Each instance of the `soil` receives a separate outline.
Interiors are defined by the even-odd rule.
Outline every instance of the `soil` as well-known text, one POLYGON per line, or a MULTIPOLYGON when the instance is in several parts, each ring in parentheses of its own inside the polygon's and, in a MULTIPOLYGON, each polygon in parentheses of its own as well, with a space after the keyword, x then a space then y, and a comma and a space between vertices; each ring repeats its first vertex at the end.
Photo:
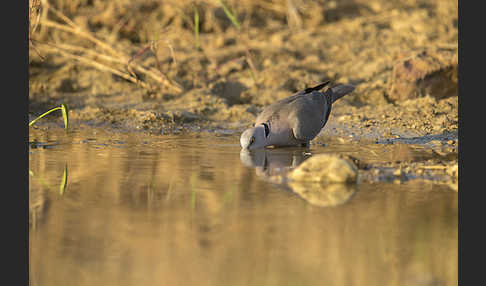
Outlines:
MULTIPOLYGON (((331 137, 357 142, 379 144, 423 144, 438 154, 439 159, 404 164, 389 162, 394 171, 404 173, 412 168, 449 175, 446 182, 457 182, 458 108, 457 73, 458 55, 457 0, 408 0, 272 1, 254 0, 224 2, 237 17, 240 28, 233 24, 218 1, 127 1, 120 1, 51 1, 52 10, 41 7, 38 25, 31 32, 32 45, 29 60, 29 115, 31 119, 63 102, 69 106, 72 125, 81 124, 160 134, 220 129, 241 131, 249 126, 264 106, 307 87, 329 80, 334 84, 347 83, 356 85, 355 91, 335 103, 328 124, 314 141, 319 142, 331 137), (106 50, 83 37, 49 25, 47 21, 68 25, 53 11, 58 11, 73 21, 72 25, 89 32, 99 40, 129 58, 131 62, 147 68, 156 68, 165 85, 142 74, 137 74, 140 84, 131 82, 92 63, 102 59, 106 50), (195 36, 194 12, 197 8, 199 19, 198 43, 195 36), (69 57, 51 47, 66 49, 69 44, 71 53, 69 57), (78 59, 90 56, 90 51, 99 53, 89 62, 78 59)), ((129 62, 117 68, 128 74, 129 62)))

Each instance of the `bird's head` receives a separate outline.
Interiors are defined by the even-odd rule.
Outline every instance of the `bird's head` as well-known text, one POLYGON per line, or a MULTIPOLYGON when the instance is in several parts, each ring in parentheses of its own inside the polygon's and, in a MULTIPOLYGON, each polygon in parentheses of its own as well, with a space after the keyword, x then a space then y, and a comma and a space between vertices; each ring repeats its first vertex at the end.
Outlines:
POLYGON ((265 146, 270 145, 267 139, 269 135, 269 130, 268 125, 264 124, 259 125, 248 129, 244 131, 241 135, 240 140, 240 144, 243 149, 251 150, 260 148, 264 148, 265 146))

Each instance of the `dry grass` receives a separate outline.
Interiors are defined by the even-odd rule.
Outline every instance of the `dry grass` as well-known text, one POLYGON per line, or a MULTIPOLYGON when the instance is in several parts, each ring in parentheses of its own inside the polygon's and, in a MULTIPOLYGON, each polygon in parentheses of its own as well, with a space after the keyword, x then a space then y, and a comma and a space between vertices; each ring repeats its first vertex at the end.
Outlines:
MULTIPOLYGON (((65 76, 49 68, 53 66, 77 67, 69 77, 84 87, 94 86, 94 94, 110 94, 127 91, 127 82, 140 86, 143 98, 178 99, 193 91, 199 95, 213 94, 214 85, 222 81, 239 83, 247 89, 239 95, 241 102, 262 105, 309 85, 330 79, 337 82, 360 83, 354 97, 347 99, 362 104, 386 104, 387 81, 398 58, 429 48, 455 47, 457 42, 457 29, 454 25, 458 5, 455 1, 427 0, 341 0, 335 1, 273 0, 170 0, 166 1, 144 0, 97 1, 31 0, 30 29, 31 61, 37 63, 47 58, 46 65, 36 65, 31 82, 36 84, 30 95, 42 95, 46 90, 56 92, 65 76), (103 73, 116 75, 101 82, 99 75, 103 73)), ((135 95, 123 94, 134 102, 139 93, 135 95)), ((211 101, 227 95, 216 95, 211 101)))
MULTIPOLYGON (((140 80, 135 72, 142 74, 170 90, 178 93, 182 91, 182 87, 175 82, 168 79, 161 69, 147 68, 137 63, 134 57, 130 57, 125 53, 121 51, 104 41, 99 39, 89 31, 78 25, 62 13, 49 4, 44 0, 42 4, 42 9, 52 12, 62 22, 60 23, 49 19, 43 18, 40 22, 43 27, 66 32, 71 34, 75 37, 87 40, 91 45, 87 46, 57 43, 52 43, 41 41, 31 41, 40 47, 41 50, 47 53, 57 53, 66 58, 76 60, 81 63, 88 65, 103 71, 110 72, 129 81, 140 85, 145 88, 152 88, 150 83, 140 80)), ((152 51, 154 48, 154 43, 151 43, 152 51)))
POLYGON ((180 94, 185 88, 168 73, 175 75, 177 71, 164 70, 158 55, 161 44, 168 48, 173 64, 171 68, 177 68, 176 51, 170 38, 165 38, 169 30, 173 33, 179 33, 187 39, 187 32, 192 33, 195 48, 193 57, 196 61, 201 58, 208 60, 218 70, 218 65, 211 55, 212 51, 200 43, 200 33, 221 33, 231 24, 242 34, 238 48, 245 53, 244 58, 250 69, 250 75, 256 83, 257 70, 251 55, 248 41, 244 34, 250 25, 251 17, 258 10, 259 14, 266 15, 288 22, 289 27, 303 27, 299 6, 303 5, 303 1, 267 1, 259 0, 235 1, 208 0, 198 1, 168 1, 164 3, 142 0, 134 2, 126 1, 107 1, 92 3, 81 0, 74 1, 54 0, 29 0, 29 11, 30 29, 29 33, 30 47, 42 61, 51 56, 59 57, 115 75, 149 90, 163 89, 171 93, 180 94), (147 65, 142 58, 151 57, 155 58, 147 65), (126 43, 125 39, 130 40, 128 50, 126 43), (110 32, 103 31, 106 27, 110 32))

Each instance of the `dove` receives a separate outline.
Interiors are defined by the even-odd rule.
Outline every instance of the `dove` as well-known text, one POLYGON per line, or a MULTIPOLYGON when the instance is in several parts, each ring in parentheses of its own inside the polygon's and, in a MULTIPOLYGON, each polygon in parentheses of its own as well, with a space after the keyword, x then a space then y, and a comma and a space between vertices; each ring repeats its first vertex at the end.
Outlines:
POLYGON ((340 84, 330 88, 323 92, 320 91, 331 81, 327 81, 316 86, 305 89, 265 107, 257 117, 253 126, 242 133, 240 139, 240 144, 243 149, 251 150, 255 149, 264 148, 268 146, 280 147, 293 146, 309 146, 309 142, 316 137, 328 121, 333 103, 340 98, 352 92, 356 88, 348 84, 340 84))

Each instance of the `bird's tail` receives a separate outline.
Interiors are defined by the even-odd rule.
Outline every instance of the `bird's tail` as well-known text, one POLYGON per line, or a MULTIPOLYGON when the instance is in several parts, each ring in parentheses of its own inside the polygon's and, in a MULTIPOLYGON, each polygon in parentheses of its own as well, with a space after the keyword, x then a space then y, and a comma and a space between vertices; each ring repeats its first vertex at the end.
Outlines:
POLYGON ((346 84, 342 84, 331 88, 329 88, 323 93, 327 96, 330 96, 331 98, 331 103, 333 103, 340 98, 352 92, 355 88, 354 86, 346 84))

